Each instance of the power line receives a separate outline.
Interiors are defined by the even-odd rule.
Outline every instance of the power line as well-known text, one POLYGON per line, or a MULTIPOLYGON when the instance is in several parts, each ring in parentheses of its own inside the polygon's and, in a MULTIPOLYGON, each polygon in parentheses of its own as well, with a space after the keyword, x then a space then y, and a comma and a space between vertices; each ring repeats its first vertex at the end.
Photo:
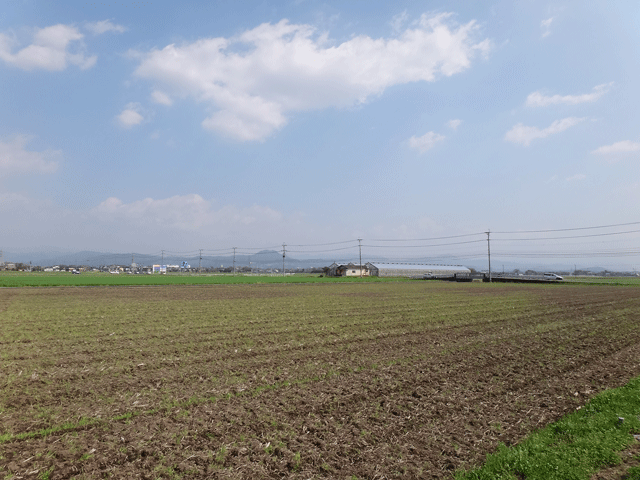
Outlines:
POLYGON ((493 253, 494 257, 527 258, 587 258, 610 257, 627 257, 640 256, 640 251, 635 251, 633 252, 569 252, 529 253, 493 253))
POLYGON ((359 246, 357 245, 351 245, 353 246, 338 248, 333 249, 317 250, 288 250, 289 252, 300 253, 319 253, 330 252, 346 250, 353 249, 359 246))
POLYGON ((425 241, 438 240, 455 238, 459 238, 472 236, 481 235, 485 234, 485 232, 480 232, 476 233, 466 234, 460 235, 440 237, 436 237, 420 239, 372 239, 369 241, 389 242, 393 242, 416 241, 425 241))
POLYGON ((582 227, 559 229, 540 230, 518 231, 496 232, 493 233, 500 234, 508 234, 531 233, 546 233, 550 232, 571 231, 584 230, 604 228, 610 228, 615 227, 632 225, 636 225, 640 224, 640 222, 630 222, 628 223, 616 224, 608 225, 604 225, 588 227, 582 227))
POLYGON ((456 245, 477 243, 486 241, 483 239, 478 240, 474 240, 462 242, 457 242, 437 244, 415 245, 363 245, 363 246, 375 248, 420 248, 440 246, 445 246, 456 245))
POLYGON ((300 247, 321 246, 326 246, 342 244, 355 242, 360 240, 355 239, 357 240, 350 240, 337 242, 327 243, 314 244, 300 245, 289 245, 287 246, 300 247))
POLYGON ((506 238, 508 239, 500 238, 494 240, 503 241, 538 241, 560 239, 568 239, 579 238, 596 237, 609 236, 640 232, 640 230, 631 230, 629 231, 619 232, 615 232, 596 234, 581 235, 573 236, 551 237, 527 238, 506 238))

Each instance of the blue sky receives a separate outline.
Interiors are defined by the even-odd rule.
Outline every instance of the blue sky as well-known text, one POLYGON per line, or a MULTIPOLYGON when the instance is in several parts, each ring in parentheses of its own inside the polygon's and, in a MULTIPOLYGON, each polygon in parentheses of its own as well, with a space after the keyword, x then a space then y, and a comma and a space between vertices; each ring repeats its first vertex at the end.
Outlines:
MULTIPOLYGON (((5 0, 0 18, 0 204, 2 248, 57 248, 149 252, 165 249, 178 251, 335 242, 356 239, 421 239, 481 232, 534 230, 630 223, 639 220, 640 186, 639 8, 637 2, 450 1, 350 2, 315 1, 267 2, 73 1, 5 0)), ((553 240, 545 244, 549 251, 623 249, 639 244, 635 233, 577 242, 572 248, 553 240)), ((446 247, 446 251, 472 255, 486 247, 479 244, 446 247)), ((639 257, 612 259, 612 263, 633 264, 639 257)), ((516 252, 520 246, 503 241, 503 251, 516 252)), ((401 257, 419 250, 384 250, 401 257)))

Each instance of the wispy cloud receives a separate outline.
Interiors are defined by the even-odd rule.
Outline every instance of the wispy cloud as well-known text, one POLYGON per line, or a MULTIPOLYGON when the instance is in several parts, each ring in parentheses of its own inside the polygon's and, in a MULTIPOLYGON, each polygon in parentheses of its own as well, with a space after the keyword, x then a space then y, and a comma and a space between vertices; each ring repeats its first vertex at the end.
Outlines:
POLYGON ((390 22, 393 31, 396 33, 400 32, 408 20, 409 16, 406 9, 400 13, 393 16, 390 22))
POLYGON ((3 177, 14 174, 41 174, 52 173, 56 171, 58 167, 58 161, 54 159, 61 157, 61 151, 47 150, 42 152, 30 151, 25 148, 28 143, 33 137, 26 135, 17 135, 11 140, 4 142, 0 140, 0 177, 3 177))
POLYGON ((125 26, 114 24, 109 20, 102 20, 104 21, 93 22, 85 24, 85 28, 89 31, 95 35, 100 35, 109 32, 119 33, 123 33, 127 30, 125 26))
POLYGON ((587 119, 584 117, 580 118, 574 117, 569 117, 563 119, 554 121, 550 126, 543 129, 536 127, 526 126, 521 123, 516 124, 514 127, 505 134, 505 141, 520 144, 528 147, 532 141, 536 139, 541 139, 564 131, 571 127, 587 119))
POLYGON ((131 53, 141 61, 134 75, 150 80, 173 98, 190 96, 214 112, 202 121, 202 127, 242 141, 261 141, 288 123, 288 117, 294 112, 347 107, 363 103, 382 94, 388 87, 418 81, 430 82, 468 70, 475 56, 489 53, 492 46, 488 39, 478 40, 478 28, 475 22, 459 25, 454 23, 451 14, 426 15, 389 39, 359 35, 339 44, 332 43, 326 33, 320 33, 311 25, 291 24, 286 19, 274 24, 266 23, 231 38, 204 38, 189 44, 167 46, 163 49, 131 53))
POLYGON ((264 225, 275 222, 279 222, 284 218, 281 213, 266 206, 254 205, 250 207, 242 208, 231 205, 223 206, 216 209, 211 201, 206 200, 197 193, 187 195, 177 195, 163 199, 156 199, 148 198, 127 204, 115 197, 110 197, 91 210, 91 214, 105 221, 119 222, 123 221, 153 226, 164 226, 168 228, 186 231, 196 231, 202 228, 239 225, 239 226, 264 225))
POLYGON ((151 93, 152 100, 156 103, 168 106, 171 106, 173 103, 172 99, 165 93, 161 91, 157 90, 156 90, 151 93))
POLYGON ((587 178, 585 174, 576 174, 572 176, 566 178, 566 181, 569 182, 581 181, 587 178))
POLYGON ((526 102, 526 107, 545 107, 545 106, 561 104, 573 105, 590 102, 594 102, 608 92, 613 84, 613 82, 609 83, 603 84, 594 87, 591 93, 575 95, 557 95, 547 96, 539 91, 534 92, 528 95, 526 102))
POLYGON ((14 48, 19 46, 16 39, 0 32, 0 60, 23 70, 34 70, 39 69, 51 71, 62 71, 69 65, 75 65, 84 70, 93 67, 97 60, 96 56, 87 56, 84 51, 85 47, 82 41, 84 37, 74 26, 59 24, 35 30, 31 44, 13 53, 14 48))
POLYGON ((121 113, 116 117, 121 126, 128 128, 138 125, 144 120, 144 118, 139 111, 141 107, 138 103, 129 103, 121 113))
POLYGON ((591 152, 592 154, 601 155, 612 155, 629 153, 636 152, 640 152, 640 143, 627 140, 608 145, 602 146, 596 149, 591 152))
POLYGON ((458 130, 457 129, 460 125, 462 122, 462 120, 458 119, 455 119, 448 121, 446 124, 448 127, 454 130, 458 130))
POLYGON ((445 139, 446 137, 431 131, 420 137, 412 136, 408 142, 410 147, 417 150, 421 153, 424 153, 435 146, 435 144, 445 139))
POLYGON ((550 18, 543 20, 542 20, 540 25, 542 33, 541 32, 541 37, 544 38, 550 35, 551 33, 551 25, 554 19, 554 17, 550 17, 550 18))

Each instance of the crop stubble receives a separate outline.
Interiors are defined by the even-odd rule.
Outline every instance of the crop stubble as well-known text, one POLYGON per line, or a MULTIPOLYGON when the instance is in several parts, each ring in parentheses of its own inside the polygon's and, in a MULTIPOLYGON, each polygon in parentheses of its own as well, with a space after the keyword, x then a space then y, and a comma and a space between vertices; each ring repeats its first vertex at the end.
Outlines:
POLYGON ((145 478, 247 478, 270 477, 447 478, 457 468, 478 465, 500 442, 513 443, 578 406, 603 389, 621 385, 640 372, 640 289, 631 287, 491 285, 417 282, 376 284, 254 285, 23 289, 0 292, 1 354, 0 434, 14 435, 0 445, 0 472, 35 476, 51 470, 50 478, 88 477, 145 478), (67 425, 53 434, 24 438, 24 434, 67 425), (92 419, 92 424, 78 425, 80 419, 92 419))

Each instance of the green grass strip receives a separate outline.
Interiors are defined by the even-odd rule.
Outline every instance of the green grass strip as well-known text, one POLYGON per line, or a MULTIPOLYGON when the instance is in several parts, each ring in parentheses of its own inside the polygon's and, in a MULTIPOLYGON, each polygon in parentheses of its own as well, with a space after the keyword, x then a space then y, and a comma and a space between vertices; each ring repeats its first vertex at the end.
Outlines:
POLYGON ((287 283, 291 284, 306 283, 366 283, 408 281, 412 279, 393 277, 321 277, 315 274, 299 274, 283 276, 267 275, 235 275, 192 274, 194 275, 175 273, 164 275, 130 275, 126 274, 116 275, 111 275, 107 273, 96 273, 92 272, 79 275, 73 275, 69 273, 42 273, 38 272, 24 273, 0 272, 0 287, 12 288, 29 287, 84 286, 149 286, 172 285, 203 285, 256 284, 276 284, 287 283))
POLYGON ((456 480, 512 480, 518 479, 539 480, 587 480, 596 472, 602 468, 619 464, 620 458, 617 452, 623 450, 636 440, 631 435, 640 432, 640 376, 622 387, 605 391, 593 398, 585 407, 570 414, 541 430, 532 434, 520 444, 510 447, 501 444, 497 452, 488 456, 484 466, 475 470, 457 472, 455 476, 456 480))

